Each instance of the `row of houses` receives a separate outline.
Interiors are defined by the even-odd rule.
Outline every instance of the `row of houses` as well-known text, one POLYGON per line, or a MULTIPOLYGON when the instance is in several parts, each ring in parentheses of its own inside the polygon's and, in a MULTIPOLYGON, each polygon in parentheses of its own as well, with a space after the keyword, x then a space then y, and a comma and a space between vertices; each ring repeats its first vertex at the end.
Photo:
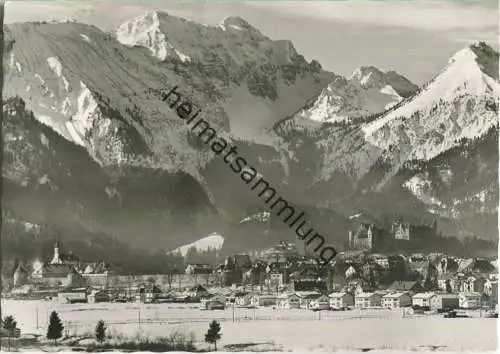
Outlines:
POLYGON ((379 292, 362 292, 354 294, 346 292, 334 292, 327 295, 312 291, 314 292, 302 292, 284 293, 276 295, 270 294, 246 294, 232 298, 219 295, 208 296, 205 301, 210 300, 228 304, 234 302, 235 306, 244 307, 275 306, 278 309, 304 309, 319 310, 357 308, 363 309, 370 308, 383 308, 390 309, 414 306, 434 311, 441 310, 461 308, 468 309, 475 309, 482 305, 481 294, 477 293, 465 293, 453 294, 433 292, 412 294, 411 292, 391 292, 387 293, 379 292))
POLYGON ((89 286, 107 288, 126 286, 150 277, 164 289, 179 289, 201 284, 208 287, 238 284, 273 287, 288 285, 301 285, 296 290, 327 290, 331 292, 348 281, 355 279, 364 279, 379 288, 387 286, 387 280, 402 279, 410 281, 417 280, 427 290, 440 290, 448 292, 481 292, 496 285, 497 279, 490 276, 497 273, 496 262, 478 258, 458 258, 438 253, 426 255, 422 254, 413 254, 409 256, 374 253, 364 256, 358 253, 341 252, 329 267, 318 268, 314 258, 299 256, 295 246, 283 242, 280 246, 273 247, 263 253, 263 259, 252 260, 249 256, 241 254, 227 257, 224 263, 216 267, 206 264, 188 264, 183 274, 163 274, 136 276, 118 274, 105 262, 84 263, 72 254, 65 255, 60 252, 59 245, 55 243, 53 258, 48 262, 34 262, 32 271, 19 263, 13 275, 13 289, 29 284, 47 286, 57 289, 68 287, 89 286))

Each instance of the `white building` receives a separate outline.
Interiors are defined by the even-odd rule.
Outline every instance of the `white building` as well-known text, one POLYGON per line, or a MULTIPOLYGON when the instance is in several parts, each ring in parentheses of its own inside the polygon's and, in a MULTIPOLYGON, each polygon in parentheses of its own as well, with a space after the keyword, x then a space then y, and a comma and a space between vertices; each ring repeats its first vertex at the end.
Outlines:
POLYGON ((330 299, 329 297, 325 295, 321 295, 321 296, 317 298, 310 301, 309 305, 309 309, 320 310, 326 310, 330 309, 330 299))
POLYGON ((321 294, 315 291, 298 291, 294 293, 299 296, 299 304, 300 308, 309 309, 311 301, 315 300, 321 296, 321 294))
POLYGON ((283 309, 296 309, 300 308, 300 298, 297 294, 291 293, 286 293, 278 296, 277 301, 277 307, 283 309))
POLYGON ((245 294, 247 295, 237 296, 235 298, 235 305, 241 307, 243 307, 251 305, 251 300, 254 295, 250 294, 245 294))
POLYGON ((428 292, 426 293, 419 293, 415 294, 412 298, 412 305, 414 306, 425 307, 429 307, 430 309, 432 298, 436 296, 436 294, 432 292, 428 292))
POLYGON ((363 308, 380 307, 381 303, 382 295, 378 293, 371 292, 369 293, 360 293, 356 294, 355 299, 355 307, 358 308, 363 308))
POLYGON ((382 297, 382 305, 384 308, 388 308, 390 309, 395 308, 399 308, 409 306, 411 305, 411 298, 409 294, 404 292, 398 292, 396 293, 391 293, 387 294, 382 297))
POLYGON ((479 307, 480 305, 481 300, 481 296, 479 293, 471 292, 467 293, 463 292, 459 294, 459 306, 460 308, 469 309, 474 309, 479 307))
POLYGON ((498 292, 498 280, 493 280, 489 279, 485 282, 484 287, 484 293, 489 296, 497 296, 498 292))

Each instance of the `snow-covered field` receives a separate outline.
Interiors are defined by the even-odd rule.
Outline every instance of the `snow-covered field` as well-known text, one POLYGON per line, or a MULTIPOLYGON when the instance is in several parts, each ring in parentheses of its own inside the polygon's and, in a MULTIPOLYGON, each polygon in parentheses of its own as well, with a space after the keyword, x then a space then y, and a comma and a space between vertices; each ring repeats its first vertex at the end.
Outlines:
POLYGON ((164 336, 176 330, 186 332, 193 331, 198 340, 202 340, 210 320, 215 319, 221 321, 223 334, 221 344, 274 342, 285 350, 324 350, 373 348, 406 350, 427 349, 436 346, 449 350, 483 351, 496 349, 496 319, 470 318, 446 319, 439 315, 416 317, 402 316, 402 312, 397 310, 375 310, 325 311, 320 314, 306 310, 275 310, 271 308, 245 309, 235 308, 233 321, 233 309, 206 311, 199 310, 195 304, 61 304, 43 301, 26 301, 2 300, 2 316, 14 315, 23 333, 34 333, 45 334, 50 312, 56 309, 69 335, 81 335, 92 332, 97 321, 101 318, 108 323, 109 333, 133 337, 139 334, 146 336, 164 336))

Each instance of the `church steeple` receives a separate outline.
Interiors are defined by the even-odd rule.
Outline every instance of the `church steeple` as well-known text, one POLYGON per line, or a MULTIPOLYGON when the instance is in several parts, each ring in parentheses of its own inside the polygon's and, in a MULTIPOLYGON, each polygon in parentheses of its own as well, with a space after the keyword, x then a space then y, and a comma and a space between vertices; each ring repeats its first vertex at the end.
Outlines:
POLYGON ((57 241, 54 246, 54 253, 53 258, 50 263, 51 264, 62 264, 62 261, 60 257, 59 250, 59 245, 57 241))

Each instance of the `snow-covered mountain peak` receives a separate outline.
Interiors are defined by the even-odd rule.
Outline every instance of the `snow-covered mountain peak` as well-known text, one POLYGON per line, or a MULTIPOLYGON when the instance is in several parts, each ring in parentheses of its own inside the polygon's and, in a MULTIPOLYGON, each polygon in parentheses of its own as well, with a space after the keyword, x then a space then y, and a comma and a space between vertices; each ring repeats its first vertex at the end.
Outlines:
POLYGON ((492 67, 498 67, 498 55, 490 55, 487 59, 476 54, 477 49, 473 46, 469 46, 455 53, 441 73, 432 80, 417 94, 407 101, 395 107, 380 118, 368 124, 363 127, 366 138, 369 142, 385 150, 398 145, 401 152, 399 159, 405 160, 412 159, 428 160, 453 147, 461 138, 474 139, 483 135, 494 125, 498 124, 497 112, 498 108, 497 99, 500 94, 500 84, 497 79, 488 75, 492 67))
POLYGON ((300 113, 299 117, 321 122, 347 122, 383 112, 398 103, 405 97, 417 89, 415 85, 402 76, 394 72, 385 73, 373 66, 361 66, 355 70, 351 76, 347 79, 342 76, 337 76, 330 83, 326 89, 321 93, 312 107, 300 113))
POLYGON ((384 83, 384 73, 380 71, 380 70, 373 66, 361 66, 354 70, 350 77, 349 75, 349 80, 353 80, 359 82, 363 86, 370 86, 378 83, 380 84, 384 83))
POLYGON ((165 36, 160 29, 160 19, 164 14, 157 11, 153 11, 134 18, 118 26, 115 32, 117 40, 122 44, 128 46, 138 46, 148 48, 154 57, 164 61, 169 53, 169 44, 166 40, 165 36))
POLYGON ((459 51, 451 57, 448 61, 448 65, 451 65, 457 63, 457 62, 463 64, 467 62, 470 62, 467 64, 475 65, 477 64, 476 59, 476 55, 472 49, 471 46, 467 46, 459 51))
POLYGON ((395 92, 397 97, 407 97, 415 92, 419 88, 407 79, 393 70, 384 72, 373 66, 360 66, 348 78, 349 80, 357 83, 366 89, 377 89, 384 90, 383 92, 391 91, 393 93, 395 92))
MULTIPOLYGON (((478 56, 474 50, 472 46, 468 46, 455 54, 448 62, 447 66, 442 74, 451 73, 455 74, 459 73, 463 74, 456 78, 463 81, 468 80, 472 84, 478 84, 474 88, 483 89, 484 85, 482 84, 484 72, 479 64, 478 60, 478 56)), ((482 94, 484 92, 478 92, 478 94, 482 94)))

